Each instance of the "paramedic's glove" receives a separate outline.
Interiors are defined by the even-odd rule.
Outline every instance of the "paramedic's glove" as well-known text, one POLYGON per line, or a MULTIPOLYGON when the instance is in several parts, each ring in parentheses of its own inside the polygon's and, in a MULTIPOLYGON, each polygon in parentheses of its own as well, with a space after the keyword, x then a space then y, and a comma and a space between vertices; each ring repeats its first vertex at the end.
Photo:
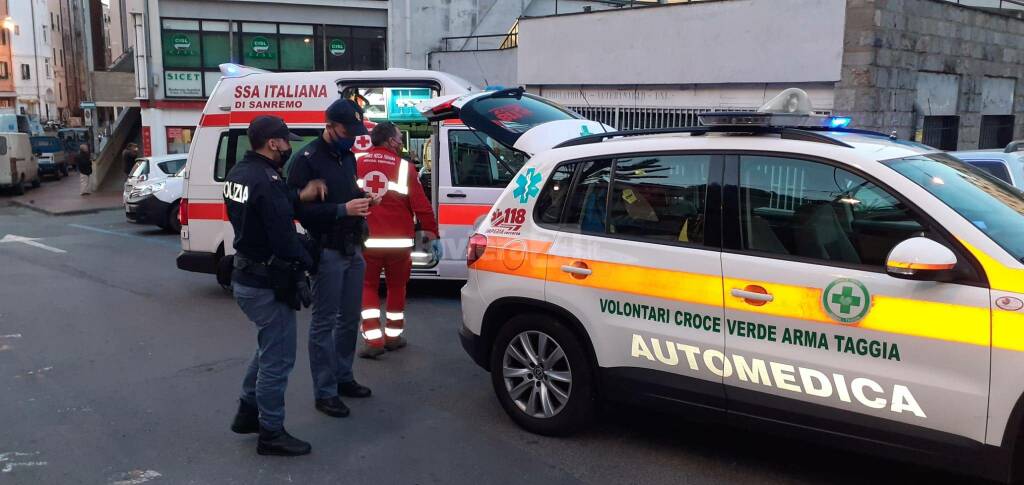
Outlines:
POLYGON ((443 251, 440 239, 434 238, 429 243, 431 249, 435 256, 435 259, 438 260, 442 259, 443 255, 443 251))

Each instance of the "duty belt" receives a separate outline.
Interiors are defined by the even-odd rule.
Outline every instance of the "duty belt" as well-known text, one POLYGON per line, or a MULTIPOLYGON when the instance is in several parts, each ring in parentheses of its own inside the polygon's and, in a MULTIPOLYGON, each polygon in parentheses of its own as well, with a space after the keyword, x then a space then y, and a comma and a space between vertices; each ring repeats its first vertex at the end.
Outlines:
POLYGON ((234 268, 240 271, 257 276, 264 277, 269 277, 268 268, 266 262, 262 262, 251 259, 240 253, 235 253, 233 260, 233 264, 234 268))

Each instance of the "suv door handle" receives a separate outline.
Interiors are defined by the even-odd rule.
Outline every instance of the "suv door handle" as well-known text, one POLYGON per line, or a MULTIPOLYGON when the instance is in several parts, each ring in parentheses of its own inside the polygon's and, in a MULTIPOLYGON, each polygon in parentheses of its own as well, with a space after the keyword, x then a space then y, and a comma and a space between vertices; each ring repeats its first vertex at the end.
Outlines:
POLYGON ((763 302, 765 303, 773 301, 774 298, 772 294, 765 292, 764 293, 739 289, 740 288, 731 288, 730 294, 735 297, 756 302, 763 302))
POLYGON ((588 276, 592 274, 592 270, 586 267, 585 263, 578 262, 573 265, 562 265, 561 268, 562 271, 570 274, 584 277, 588 276))
POLYGON ((446 197, 451 198, 466 198, 467 196, 466 194, 462 193, 450 193, 446 194, 446 197))

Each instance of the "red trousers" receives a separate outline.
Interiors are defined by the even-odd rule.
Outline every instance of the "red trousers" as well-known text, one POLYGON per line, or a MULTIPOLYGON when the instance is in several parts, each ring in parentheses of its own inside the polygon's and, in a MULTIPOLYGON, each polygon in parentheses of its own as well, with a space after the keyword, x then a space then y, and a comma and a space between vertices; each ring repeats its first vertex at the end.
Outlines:
POLYGON ((387 341, 396 339, 402 334, 404 327, 404 313, 407 284, 410 278, 412 265, 411 248, 399 249, 366 249, 363 254, 366 262, 363 292, 361 333, 369 346, 380 347, 387 341), (386 310, 382 318, 378 293, 380 276, 383 269, 387 291, 386 310), (382 320, 386 323, 381 329, 382 320))

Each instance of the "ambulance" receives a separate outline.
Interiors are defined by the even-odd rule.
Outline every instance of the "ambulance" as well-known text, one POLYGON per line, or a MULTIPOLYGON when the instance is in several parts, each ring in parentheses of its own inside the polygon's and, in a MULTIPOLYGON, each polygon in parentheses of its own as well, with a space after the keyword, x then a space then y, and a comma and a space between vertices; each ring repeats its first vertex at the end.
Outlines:
MULTIPOLYGON (((690 419, 802 437, 830 446, 892 456, 1000 480, 1020 478, 1024 410, 1024 194, 999 179, 936 149, 883 134, 844 128, 851 119, 814 116, 805 92, 789 89, 757 112, 704 114, 701 127, 572 135, 555 122, 540 126, 532 136, 564 139, 553 149, 536 151, 473 234, 467 249, 468 279, 462 290, 462 345, 477 364, 490 372, 490 383, 506 413, 522 428, 544 435, 564 435, 587 425, 602 399, 683 411, 690 419)), ((480 97, 447 114, 500 139, 499 130, 516 131, 512 118, 537 110, 537 100, 495 110, 480 97)))
MULTIPOLYGON (((368 122, 393 121, 407 134, 408 157, 420 165, 420 178, 438 216, 442 254, 440 260, 423 245, 414 249, 413 278, 466 279, 465 248, 473 228, 488 212, 492 204, 525 161, 525 155, 491 138, 488 134, 469 129, 457 119, 434 123, 420 114, 415 106, 430 100, 450 101, 472 92, 488 95, 461 78, 441 72, 394 69, 380 71, 274 73, 227 63, 220 67, 223 75, 206 104, 189 153, 185 172, 185 196, 180 205, 182 250, 177 259, 179 269, 214 274, 223 286, 230 285, 233 231, 227 219, 222 196, 223 180, 232 166, 250 148, 245 129, 254 117, 266 114, 279 115, 303 141, 292 143, 295 151, 321 134, 324 127, 324 111, 330 103, 344 96, 363 105, 368 122)), ((356 140, 356 156, 370 147, 368 135, 356 140)), ((560 110, 575 120, 580 115, 560 110)))

